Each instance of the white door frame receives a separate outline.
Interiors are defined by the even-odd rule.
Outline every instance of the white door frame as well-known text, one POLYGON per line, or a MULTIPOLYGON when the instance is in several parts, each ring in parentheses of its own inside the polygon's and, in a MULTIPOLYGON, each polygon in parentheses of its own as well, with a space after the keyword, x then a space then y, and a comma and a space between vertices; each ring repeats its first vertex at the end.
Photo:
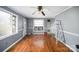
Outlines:
POLYGON ((27 19, 23 18, 23 36, 27 35, 26 34, 26 25, 27 27, 26 23, 26 20, 27 19))

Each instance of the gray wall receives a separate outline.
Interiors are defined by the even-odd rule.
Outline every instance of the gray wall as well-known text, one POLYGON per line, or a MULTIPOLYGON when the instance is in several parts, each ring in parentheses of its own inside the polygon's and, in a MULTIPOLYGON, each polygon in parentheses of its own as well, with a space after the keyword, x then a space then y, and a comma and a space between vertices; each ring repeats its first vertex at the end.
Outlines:
POLYGON ((47 31, 47 19, 44 19, 44 27, 46 33, 47 31))
POLYGON ((26 35, 27 33, 27 17, 26 19, 26 35))
POLYGON ((27 22, 27 34, 29 34, 33 33, 33 19, 28 19, 27 22))
MULTIPOLYGON (((27 33, 30 34, 32 33, 33 35, 33 24, 34 18, 29 18, 27 21, 27 33)), ((45 28, 47 28, 46 26, 47 22, 46 24, 46 19, 44 19, 45 21, 45 28)), ((39 18, 38 17, 38 19, 39 19, 39 18)), ((45 30, 46 32, 46 29, 45 30)))
POLYGON ((61 14, 60 13, 57 17, 56 15, 56 20, 62 20, 64 29, 66 31, 75 33, 79 34, 79 7, 72 7, 72 8, 66 11, 61 14))
POLYGON ((22 37, 23 35, 23 19, 24 17, 16 13, 8 8, 3 6, 4 7, 0 7, 1 8, 2 8, 9 11, 18 15, 18 33, 14 35, 12 35, 6 38, 0 40, 0 51, 3 51, 7 48, 12 44, 22 37))
POLYGON ((48 22, 48 19, 44 19, 44 22, 45 32, 48 32, 50 35, 52 32, 52 27, 54 23, 55 19, 53 18, 49 18, 50 20, 50 22, 48 22), (50 32, 47 31, 50 30, 50 32))
MULTIPOLYGON (((74 6, 76 7, 73 7, 70 9, 60 14, 55 17, 55 20, 62 20, 62 23, 64 31, 67 31, 63 34, 65 34, 66 42, 67 44, 71 46, 71 47, 75 49, 73 46, 76 46, 74 45, 79 44, 79 7, 78 6, 74 6), (72 34, 68 34, 70 33, 74 33, 72 34), (68 32, 69 32, 69 33, 65 33, 68 32), (73 35, 76 34, 78 35, 73 35)), ((59 37, 59 39, 60 39, 60 38, 59 37)))
MULTIPOLYGON (((45 29, 45 32, 48 32, 48 29, 50 29, 50 32, 53 30, 51 28, 53 26, 53 23, 54 23, 55 19, 53 18, 50 19, 51 22, 50 22, 50 24, 47 22, 47 19, 44 19, 44 29, 45 29), (48 26, 48 25, 50 25, 48 26), (51 26, 49 27, 49 26, 51 26)), ((33 33, 33 20, 35 20, 31 18, 27 20, 27 33, 29 34, 29 33, 33 33)), ((43 19, 41 18, 41 19, 43 19)), ((38 18, 39 19, 39 18, 38 18)))
POLYGON ((53 18, 51 18, 49 23, 46 19, 47 25, 46 31, 47 33, 49 29, 50 30, 49 34, 52 34, 52 27, 54 23, 55 19, 53 18))

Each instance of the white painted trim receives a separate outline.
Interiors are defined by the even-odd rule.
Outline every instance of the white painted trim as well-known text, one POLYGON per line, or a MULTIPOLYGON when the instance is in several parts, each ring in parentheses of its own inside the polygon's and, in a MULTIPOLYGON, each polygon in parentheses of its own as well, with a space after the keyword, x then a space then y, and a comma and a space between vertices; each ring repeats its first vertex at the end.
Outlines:
MULTIPOLYGON (((77 52, 76 50, 71 47, 67 44, 60 40, 56 37, 57 41, 59 41, 71 49, 72 51, 77 52)), ((66 31, 63 31, 64 33, 68 34, 79 37, 79 34, 74 33, 66 31)), ((58 31, 62 32, 61 30, 58 31)), ((56 41, 56 43, 57 43, 57 42, 56 41)))
POLYGON ((79 37, 79 34, 74 33, 66 31, 62 31, 67 34, 68 34, 79 37))
MULTIPOLYGON (((79 37, 79 34, 66 31, 63 31, 64 33, 68 34, 79 37)), ((62 32, 61 30, 58 31, 62 32)), ((56 31, 56 29, 53 30, 56 31)))
MULTIPOLYGON (((74 52, 78 52, 76 50, 71 47, 67 44, 60 40, 56 37, 56 40, 60 41, 62 43, 69 48, 74 52)), ((56 42, 57 44, 57 41, 56 42)))
POLYGON ((44 34, 44 32, 33 32, 33 34, 44 34))
POLYGON ((8 50, 21 40, 24 36, 23 36, 15 42, 3 51, 4 52, 6 52, 8 50))
POLYGON ((17 16, 18 15, 5 9, 0 7, 0 10, 9 14, 17 16))
POLYGON ((75 6, 70 6, 66 8, 62 11, 56 15, 55 16, 55 17, 66 11, 71 8, 75 6))
POLYGON ((18 33, 15 33, 6 35, 0 37, 0 40, 2 40, 13 35, 17 34, 18 33))

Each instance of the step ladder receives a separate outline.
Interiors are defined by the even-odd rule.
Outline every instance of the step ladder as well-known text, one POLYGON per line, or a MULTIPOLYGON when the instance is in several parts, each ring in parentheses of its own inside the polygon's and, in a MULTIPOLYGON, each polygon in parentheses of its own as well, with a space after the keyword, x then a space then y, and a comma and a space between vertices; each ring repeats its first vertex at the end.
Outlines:
POLYGON ((56 29, 57 33, 56 34, 58 39, 62 39, 64 43, 66 43, 65 36, 63 30, 62 21, 60 20, 56 20, 56 29))

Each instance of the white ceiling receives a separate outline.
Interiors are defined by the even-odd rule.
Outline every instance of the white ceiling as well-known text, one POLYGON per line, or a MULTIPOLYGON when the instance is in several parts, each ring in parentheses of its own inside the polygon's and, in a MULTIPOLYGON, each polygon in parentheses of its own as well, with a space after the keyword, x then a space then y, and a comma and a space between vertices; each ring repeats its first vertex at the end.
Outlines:
POLYGON ((36 6, 9 6, 7 7, 18 13, 26 17, 31 18, 53 18, 57 15, 70 8, 72 7, 68 6, 43 6, 43 11, 44 11, 46 15, 44 16, 40 13, 41 14, 36 13, 33 15, 31 14, 37 10, 36 6))

